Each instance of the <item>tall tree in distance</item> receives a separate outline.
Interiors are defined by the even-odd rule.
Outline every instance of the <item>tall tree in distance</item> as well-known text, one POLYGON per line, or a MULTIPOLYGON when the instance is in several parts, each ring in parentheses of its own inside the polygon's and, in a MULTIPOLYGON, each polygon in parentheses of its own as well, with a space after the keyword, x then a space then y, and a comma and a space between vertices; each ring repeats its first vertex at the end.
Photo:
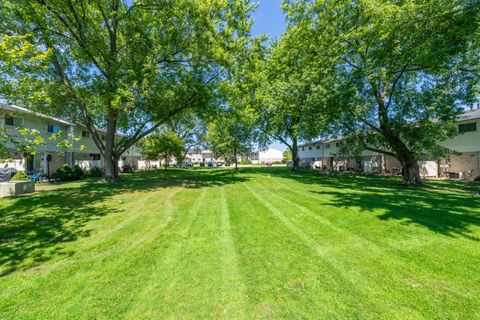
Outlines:
POLYGON ((142 153, 147 160, 163 160, 165 172, 173 159, 179 164, 183 161, 184 147, 182 139, 173 131, 167 128, 163 129, 158 129, 158 130, 142 140, 139 144, 142 153))
MULTIPOLYGON (((294 171, 300 169, 300 160, 298 152, 299 141, 308 140, 318 135, 324 126, 323 119, 320 114, 324 100, 322 83, 326 82, 326 78, 321 78, 321 73, 310 73, 304 69, 303 53, 296 38, 295 30, 287 28, 280 41, 273 44, 268 54, 262 58, 254 72, 256 76, 252 77, 257 86, 254 90, 253 114, 256 114, 257 137, 260 147, 266 147, 276 140, 284 144, 291 152, 294 171)), ((322 61, 318 61, 318 65, 328 66, 322 61)))
POLYGON ((184 149, 183 158, 185 158, 189 151, 193 148, 199 149, 205 146, 205 139, 207 132, 207 128, 204 119, 200 118, 198 115, 193 112, 187 112, 171 120, 168 125, 171 130, 177 134, 177 135, 183 142, 184 149))
POLYGON ((326 57, 332 58, 332 85, 329 91, 324 115, 337 134, 357 140, 355 144, 365 149, 392 156, 398 159, 403 169, 403 184, 408 185, 421 183, 418 161, 427 156, 436 158, 449 152, 438 143, 456 133, 454 122, 471 95, 463 79, 472 70, 466 70, 462 57, 471 53, 472 45, 479 32, 480 1, 476 0, 468 1, 453 0, 427 1, 378 1, 348 0, 330 1, 319 0, 315 1, 285 1, 284 5, 290 25, 297 30, 297 38, 305 53, 305 69, 317 70, 317 60, 326 57))
POLYGON ((212 97, 217 81, 226 75, 225 70, 230 64, 237 50, 243 46, 251 25, 249 13, 253 6, 244 0, 225 1, 221 0, 194 1, 190 0, 167 1, 159 0, 100 0, 86 1, 20 0, 16 1, 0 0, 1 21, 0 25, 2 37, 13 37, 44 53, 42 61, 38 65, 17 55, 7 53, 0 56, 9 67, 2 75, 2 95, 8 100, 54 115, 68 118, 87 127, 104 160, 104 179, 110 183, 119 180, 117 162, 122 153, 134 144, 183 111, 204 106, 212 97), (95 128, 106 128, 106 138, 102 141, 95 128), (121 138, 116 137, 117 131, 125 135, 121 138))
POLYGON ((253 146, 253 136, 251 123, 248 118, 233 109, 229 108, 218 114, 215 120, 209 123, 206 140, 216 157, 222 157, 233 162, 237 171, 238 168, 238 158, 241 156, 250 156, 253 146))

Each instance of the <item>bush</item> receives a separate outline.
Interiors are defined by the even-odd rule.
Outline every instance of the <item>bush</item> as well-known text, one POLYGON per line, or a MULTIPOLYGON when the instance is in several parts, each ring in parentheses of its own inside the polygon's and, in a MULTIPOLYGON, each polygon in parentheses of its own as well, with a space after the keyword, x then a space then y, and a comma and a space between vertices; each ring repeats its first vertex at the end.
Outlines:
POLYGON ((240 164, 245 165, 252 164, 252 161, 250 160, 243 160, 239 162, 240 164))
POLYGON ((276 165, 280 164, 284 164, 284 162, 280 161, 273 161, 272 164, 278 164, 276 165))
POLYGON ((59 168, 55 174, 55 178, 61 181, 71 181, 78 180, 82 178, 84 174, 83 170, 77 165, 73 166, 67 165, 69 164, 64 164, 59 168))
POLYGON ((86 176, 91 177, 102 177, 103 174, 102 169, 101 169, 97 167, 92 167, 86 174, 86 176))
POLYGON ((18 171, 11 179, 11 181, 28 181, 29 179, 27 175, 23 172, 22 171, 18 171))

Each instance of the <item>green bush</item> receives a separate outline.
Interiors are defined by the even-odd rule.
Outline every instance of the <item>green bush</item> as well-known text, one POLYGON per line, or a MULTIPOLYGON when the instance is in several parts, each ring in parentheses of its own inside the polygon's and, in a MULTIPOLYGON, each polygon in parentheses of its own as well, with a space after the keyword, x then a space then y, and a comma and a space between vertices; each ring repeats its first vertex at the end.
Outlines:
POLYGON ((73 166, 67 165, 69 164, 63 164, 57 171, 54 176, 54 178, 59 180, 62 181, 71 181, 78 180, 82 178, 84 174, 83 170, 77 165, 73 166))
POLYGON ((29 179, 27 175, 23 172, 22 171, 18 171, 11 179, 11 181, 28 181, 29 179))
POLYGON ((103 174, 102 169, 101 169, 98 167, 93 167, 85 174, 89 177, 102 177, 103 174))
POLYGON ((245 165, 252 164, 252 161, 250 160, 243 160, 239 162, 240 164, 245 165))
POLYGON ((281 161, 273 161, 272 164, 283 164, 283 162, 281 161))

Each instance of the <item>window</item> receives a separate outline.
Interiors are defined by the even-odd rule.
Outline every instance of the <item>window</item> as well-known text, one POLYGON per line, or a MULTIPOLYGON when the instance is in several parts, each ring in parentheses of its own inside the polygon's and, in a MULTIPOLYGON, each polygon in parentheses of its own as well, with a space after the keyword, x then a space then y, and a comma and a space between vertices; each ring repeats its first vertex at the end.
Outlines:
POLYGON ((47 132, 50 133, 55 134, 59 132, 60 130, 59 126, 57 125, 52 124, 48 124, 47 128, 47 132))
POLYGON ((318 144, 316 147, 317 150, 321 148, 320 147, 318 144))
POLYGON ((19 126, 23 125, 23 119, 21 118, 10 116, 6 115, 5 118, 5 125, 10 126, 19 126))
POLYGON ((88 131, 82 131, 82 137, 87 138, 90 136, 88 131))
POLYGON ((309 150, 312 150, 312 147, 310 145, 309 150))
POLYGON ((472 132, 477 131, 477 124, 478 123, 474 122, 473 123, 459 124, 458 129, 459 133, 461 133, 472 132))
POLYGON ((339 142, 337 142, 336 145, 336 147, 340 147, 341 143, 339 142))
POLYGON ((93 160, 100 160, 100 154, 90 154, 90 159, 93 160))
POLYGON ((305 149, 306 148, 302 147, 302 151, 305 151, 305 149))
POLYGON ((105 135, 101 135, 101 138, 104 142, 106 140, 106 136, 105 135))
POLYGON ((328 148, 326 149, 330 148, 330 144, 326 144, 325 148, 328 148))

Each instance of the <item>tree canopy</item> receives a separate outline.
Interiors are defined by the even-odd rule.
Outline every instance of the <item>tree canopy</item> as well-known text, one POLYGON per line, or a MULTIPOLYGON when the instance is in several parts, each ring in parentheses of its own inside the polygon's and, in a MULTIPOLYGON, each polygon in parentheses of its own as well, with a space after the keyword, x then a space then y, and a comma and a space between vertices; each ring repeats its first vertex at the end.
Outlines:
POLYGON ((214 93, 215 83, 226 75, 225 71, 237 50, 246 44, 251 23, 248 15, 253 6, 247 1, 241 0, 225 1, 220 0, 194 1, 189 0, 167 1, 160 0, 142 1, 113 0, 77 1, 23 0, 13 1, 1 0, 0 5, 2 38, 9 38, 14 47, 19 45, 25 53, 14 50, 3 52, 1 65, 7 72, 2 75, 2 92, 7 99, 54 115, 66 117, 87 127, 105 162, 105 181, 116 181, 118 177, 116 162, 121 154, 138 141, 184 110, 205 107, 214 93), (97 133, 96 128, 106 128, 105 142, 97 133), (116 139, 116 132, 124 133, 123 138, 116 139))
POLYGON ((437 157, 449 151, 439 145, 442 140, 456 134, 454 124, 456 118, 463 108, 472 98, 472 89, 466 85, 465 77, 472 70, 466 70, 463 57, 469 54, 478 35, 480 5, 479 1, 363 1, 306 1, 285 1, 284 6, 288 13, 289 25, 288 32, 294 34, 299 47, 303 49, 304 70, 310 73, 324 72, 324 66, 318 67, 318 60, 329 59, 333 67, 328 77, 331 82, 322 112, 336 135, 354 139, 360 148, 394 156, 402 163, 405 184, 415 184, 420 182, 418 162, 425 155, 437 157))

